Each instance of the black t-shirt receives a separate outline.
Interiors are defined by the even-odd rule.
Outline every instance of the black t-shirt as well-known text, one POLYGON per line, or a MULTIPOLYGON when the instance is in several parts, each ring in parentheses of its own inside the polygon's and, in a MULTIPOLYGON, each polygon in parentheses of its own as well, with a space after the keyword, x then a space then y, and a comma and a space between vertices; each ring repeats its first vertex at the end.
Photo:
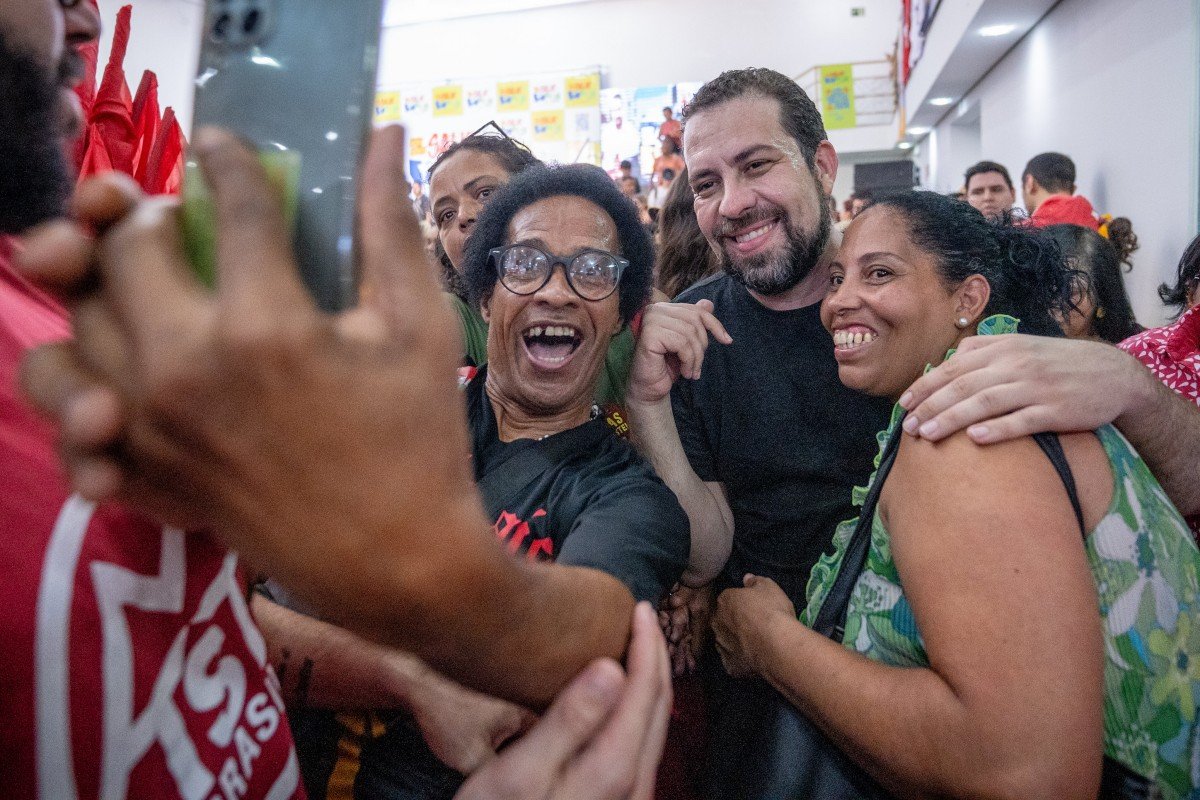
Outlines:
MULTIPOLYGON (((484 389, 486 366, 466 386, 474 471, 495 533, 515 556, 601 570, 620 580, 637 600, 659 601, 681 576, 690 555, 690 526, 678 500, 628 442, 616 436, 603 416, 540 441, 500 442, 494 412, 484 389), (552 465, 543 474, 528 470, 529 481, 522 478, 520 451, 540 448, 552 465), (495 472, 507 473, 510 480, 496 479, 495 472)), ((464 778, 440 762, 427 747, 415 722, 406 713, 385 714, 386 732, 361 743, 360 768, 355 779, 355 796, 437 800, 449 800, 464 778)), ((335 766, 342 729, 327 719, 324 726, 297 737, 307 783, 314 797, 322 795, 335 766)))
POLYGON ((680 302, 713 301, 716 314, 733 338, 732 346, 710 341, 699 381, 678 380, 671 396, 680 438, 692 468, 702 480, 724 483, 734 519, 733 552, 724 572, 723 586, 738 585, 746 572, 773 578, 783 588, 799 610, 804 607, 806 579, 821 553, 829 547, 836 524, 856 515, 850 501, 852 486, 866 484, 877 449, 875 435, 887 425, 892 401, 869 397, 843 386, 838 378, 831 337, 821 324, 818 304, 783 312, 767 309, 731 278, 721 273, 692 286, 676 299, 680 302))
POLYGON ((524 553, 527 558, 598 569, 611 575, 627 586, 636 599, 658 602, 678 579, 687 565, 690 551, 690 529, 687 517, 675 496, 628 442, 616 436, 601 415, 582 425, 538 441, 525 439, 507 443, 500 441, 494 411, 484 389, 486 369, 481 369, 466 389, 475 474, 497 537, 506 542, 511 553, 524 553), (513 469, 520 451, 534 447, 553 454, 550 467, 531 482, 515 479, 513 488, 501 489, 489 473, 513 469))

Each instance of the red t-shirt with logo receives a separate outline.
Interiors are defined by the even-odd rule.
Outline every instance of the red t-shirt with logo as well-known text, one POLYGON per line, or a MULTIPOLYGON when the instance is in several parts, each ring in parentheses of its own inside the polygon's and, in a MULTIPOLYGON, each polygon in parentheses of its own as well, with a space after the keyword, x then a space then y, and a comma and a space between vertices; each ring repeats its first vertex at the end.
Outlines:
POLYGON ((235 555, 205 535, 170 529, 115 505, 96 506, 70 494, 56 456, 54 429, 24 404, 16 384, 20 359, 27 348, 69 336, 68 315, 55 300, 26 282, 10 268, 11 240, 0 238, 0 604, 0 768, 5 797, 77 800, 105 797, 205 800, 295 800, 304 797, 293 744, 274 677, 266 663, 266 646, 249 613, 235 555))

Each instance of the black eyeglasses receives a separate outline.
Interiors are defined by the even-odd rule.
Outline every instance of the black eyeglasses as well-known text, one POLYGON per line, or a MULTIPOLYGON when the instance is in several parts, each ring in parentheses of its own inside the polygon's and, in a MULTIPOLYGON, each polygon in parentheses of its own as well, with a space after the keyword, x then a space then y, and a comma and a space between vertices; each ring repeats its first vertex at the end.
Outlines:
POLYGON ((494 266, 501 282, 509 291, 521 295, 533 295, 549 282, 555 267, 562 265, 567 283, 576 294, 587 301, 598 301, 609 297, 616 289, 624 269, 629 266, 629 261, 600 250, 585 250, 569 258, 551 255, 533 246, 518 244, 489 250, 489 260, 494 266))

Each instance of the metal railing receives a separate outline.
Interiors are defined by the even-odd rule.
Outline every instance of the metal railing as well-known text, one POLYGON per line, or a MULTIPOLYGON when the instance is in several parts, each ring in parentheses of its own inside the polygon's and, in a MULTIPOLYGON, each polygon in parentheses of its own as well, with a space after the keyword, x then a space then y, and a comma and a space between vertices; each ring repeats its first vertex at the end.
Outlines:
MULTIPOLYGON (((891 124, 897 109, 898 101, 894 62, 891 58, 867 61, 851 62, 854 93, 856 127, 891 124)), ((812 67, 794 78, 819 108, 823 108, 822 85, 820 78, 822 66, 812 67)))

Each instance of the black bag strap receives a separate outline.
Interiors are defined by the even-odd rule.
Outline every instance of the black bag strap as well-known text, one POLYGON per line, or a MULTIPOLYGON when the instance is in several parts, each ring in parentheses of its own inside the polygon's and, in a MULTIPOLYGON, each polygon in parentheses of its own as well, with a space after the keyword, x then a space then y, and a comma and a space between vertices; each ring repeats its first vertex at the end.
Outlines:
POLYGON ((861 509, 859 518, 842 559, 838 575, 823 602, 812 628, 821 634, 841 642, 851 594, 863 570, 869 550, 874 515, 885 480, 895 461, 901 440, 905 434, 902 428, 903 413, 895 424, 893 434, 884 447, 879 464, 861 509))
POLYGON ((1087 531, 1074 477, 1058 437, 1054 432, 1034 433, 1033 438, 1049 459, 1064 485, 1081 531, 1081 535, 1086 538, 1087 531))

